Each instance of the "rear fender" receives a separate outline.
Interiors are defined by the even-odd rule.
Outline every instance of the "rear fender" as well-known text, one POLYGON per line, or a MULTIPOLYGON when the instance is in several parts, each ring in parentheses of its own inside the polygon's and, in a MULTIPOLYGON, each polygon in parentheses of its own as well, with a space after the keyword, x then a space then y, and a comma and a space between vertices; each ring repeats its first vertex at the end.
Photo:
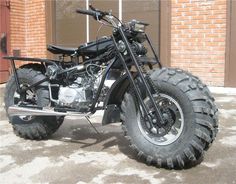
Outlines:
POLYGON ((44 65, 43 64, 33 63, 27 63, 29 64, 25 64, 19 67, 22 68, 32 69, 36 71, 39 71, 44 74, 46 71, 46 69, 44 65))

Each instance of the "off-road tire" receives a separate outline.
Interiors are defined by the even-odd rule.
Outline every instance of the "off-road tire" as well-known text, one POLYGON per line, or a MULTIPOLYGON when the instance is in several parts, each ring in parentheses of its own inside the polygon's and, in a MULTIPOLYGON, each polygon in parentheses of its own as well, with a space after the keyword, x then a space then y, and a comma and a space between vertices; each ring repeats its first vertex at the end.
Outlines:
POLYGON ((130 147, 134 150, 137 155, 137 157, 148 164, 153 164, 158 167, 162 167, 170 169, 176 168, 184 168, 191 167, 201 162, 205 151, 210 147, 216 136, 218 129, 217 108, 214 102, 214 99, 211 94, 206 85, 205 85, 196 77, 187 72, 179 69, 163 68, 164 69, 159 69, 152 72, 151 77, 158 90, 162 93, 170 96, 176 100, 180 105, 183 111, 184 121, 183 131, 176 141, 168 145, 156 145, 147 140, 142 134, 138 126, 137 119, 137 100, 131 89, 125 95, 121 107, 122 114, 121 112, 122 127, 125 136, 130 143, 130 147))
MULTIPOLYGON (((63 123, 64 117, 47 116, 47 117, 41 116, 37 116, 32 119, 33 120, 25 121, 17 116, 11 117, 7 115, 12 126, 15 134, 20 137, 27 139, 35 140, 39 140, 47 138, 54 133, 55 133, 62 123, 63 123)), ((22 68, 17 70, 18 75, 20 83, 26 83, 30 85, 35 83, 45 78, 45 76, 40 72, 32 69, 26 68, 22 68)), ((34 88, 37 98, 37 105, 41 107, 45 107, 50 103, 49 99, 48 82, 43 82, 42 84, 34 88)), ((5 95, 4 102, 5 100, 5 108, 7 112, 8 107, 14 104, 14 94, 16 90, 16 85, 15 80, 13 74, 9 79, 9 80, 6 86, 5 95)))

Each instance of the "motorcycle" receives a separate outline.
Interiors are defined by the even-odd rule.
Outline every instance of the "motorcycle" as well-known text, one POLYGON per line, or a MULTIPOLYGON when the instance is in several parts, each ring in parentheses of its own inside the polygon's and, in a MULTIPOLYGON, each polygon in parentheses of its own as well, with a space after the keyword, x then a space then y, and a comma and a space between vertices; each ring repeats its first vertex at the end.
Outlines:
POLYGON ((169 169, 178 168, 184 168, 196 165, 202 160, 204 152, 208 149, 214 140, 218 131, 217 108, 208 87, 197 77, 188 72, 179 69, 162 67, 157 55, 148 36, 145 32, 148 24, 140 21, 134 20, 124 24, 115 16, 108 12, 96 9, 90 5, 90 10, 76 9, 77 13, 89 15, 102 24, 112 28, 112 35, 108 37, 103 37, 91 42, 83 44, 76 48, 67 48, 49 44, 47 50, 56 55, 60 55, 60 60, 8 56, 3 58, 10 60, 13 72, 6 86, 5 99, 5 106, 7 115, 16 135, 26 139, 39 140, 47 138, 55 132, 62 124, 65 116, 72 116, 85 117, 89 122, 89 116, 93 114, 98 110, 104 110, 102 125, 106 125, 111 123, 122 122, 122 127, 124 134, 138 158, 146 163, 169 169), (32 61, 35 63, 27 63, 16 70, 15 60, 26 61, 32 61), (147 44, 154 58, 148 56, 147 44), (69 57, 69 61, 64 60, 69 57))

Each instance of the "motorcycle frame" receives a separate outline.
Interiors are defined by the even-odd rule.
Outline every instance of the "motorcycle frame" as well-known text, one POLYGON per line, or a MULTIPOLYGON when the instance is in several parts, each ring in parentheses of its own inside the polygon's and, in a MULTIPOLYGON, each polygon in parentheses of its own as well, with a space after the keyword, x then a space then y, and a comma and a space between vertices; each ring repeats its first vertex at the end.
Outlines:
MULTIPOLYGON (((160 120, 157 124, 160 128, 164 120, 163 119, 161 113, 156 104, 150 89, 150 84, 149 86, 142 72, 138 62, 131 49, 130 44, 128 40, 125 35, 125 33, 122 28, 123 27, 118 27, 118 30, 122 39, 126 46, 127 50, 131 57, 133 64, 137 70, 137 74, 141 79, 144 85, 150 99, 155 109, 155 115, 158 120, 160 120)), ((33 87, 37 86, 46 81, 51 81, 48 77, 33 84, 23 89, 21 89, 19 79, 17 74, 17 70, 15 64, 15 60, 22 61, 30 61, 50 64, 55 65, 57 66, 59 61, 55 60, 54 60, 35 58, 15 57, 13 56, 5 56, 4 59, 7 59, 11 61, 11 63, 12 69, 16 84, 18 92, 22 94, 26 91, 33 88, 33 87)), ((134 88, 135 93, 138 98, 138 100, 144 111, 144 113, 150 123, 153 123, 150 114, 147 109, 146 106, 143 101, 140 93, 136 85, 135 84, 134 79, 126 63, 124 58, 120 52, 119 50, 114 36, 112 36, 112 39, 119 58, 125 70, 132 87, 134 88)), ((113 60, 106 68, 101 81, 96 95, 93 101, 89 111, 94 114, 99 108, 95 106, 97 103, 103 87, 104 87, 104 84, 106 77, 113 65, 117 60, 113 60)), ((161 64, 152 44, 147 34, 145 33, 145 37, 149 45, 156 60, 157 65, 158 64, 159 68, 162 68, 162 64, 161 64)), ((66 108, 60 108, 62 109, 69 110, 66 108)))
POLYGON ((10 60, 12 69, 12 72, 16 83, 17 91, 17 92, 21 94, 22 93, 37 86, 46 81, 50 79, 46 78, 35 83, 23 89, 21 89, 19 79, 17 73, 16 65, 15 64, 15 60, 20 61, 28 62, 29 61, 42 63, 46 63, 54 65, 58 66, 57 65, 56 63, 58 62, 57 60, 53 60, 37 58, 30 58, 22 57, 8 56, 4 56, 3 59, 5 59, 10 60))

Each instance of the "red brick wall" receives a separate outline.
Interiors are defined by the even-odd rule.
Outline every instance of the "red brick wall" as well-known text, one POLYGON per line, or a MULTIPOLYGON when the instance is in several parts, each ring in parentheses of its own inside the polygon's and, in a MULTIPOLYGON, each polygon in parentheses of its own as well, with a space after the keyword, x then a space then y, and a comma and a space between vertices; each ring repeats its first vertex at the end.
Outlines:
POLYGON ((200 77, 205 83, 212 85, 223 86, 224 84, 225 49, 226 27, 226 0, 172 0, 172 13, 171 36, 171 66, 185 69, 200 77))
POLYGON ((25 5, 24 1, 12 0, 11 0, 10 19, 10 28, 11 36, 10 40, 11 50, 11 55, 13 49, 20 49, 22 55, 26 55, 25 50, 25 16, 24 12, 25 10, 25 5))
POLYGON ((26 15, 25 19, 26 27, 26 48, 27 56, 36 57, 46 57, 46 36, 45 9, 45 0, 26 0, 25 7, 25 11, 26 15))
POLYGON ((14 49, 21 49, 21 56, 32 57, 39 57, 46 58, 46 39, 45 16, 45 0, 11 0, 11 10, 10 14, 11 18, 11 51, 14 49))

